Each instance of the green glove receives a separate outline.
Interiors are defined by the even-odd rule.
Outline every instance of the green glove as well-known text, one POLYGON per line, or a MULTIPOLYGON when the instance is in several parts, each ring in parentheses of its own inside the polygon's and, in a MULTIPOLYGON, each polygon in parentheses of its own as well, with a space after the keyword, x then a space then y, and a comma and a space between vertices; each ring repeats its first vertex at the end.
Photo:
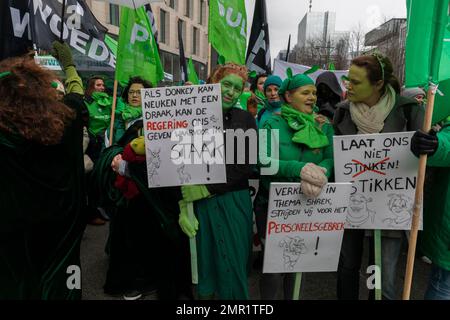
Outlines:
POLYGON ((180 200, 179 203, 180 212, 179 217, 179 224, 183 232, 190 238, 191 238, 195 237, 199 224, 194 214, 192 222, 191 220, 188 213, 187 206, 187 202, 183 200, 180 200))
POLYGON ((60 63, 63 69, 65 69, 70 66, 75 66, 73 60, 71 51, 69 47, 66 43, 62 43, 58 41, 54 41, 52 44, 53 49, 51 53, 60 63))
POLYGON ((210 194, 208 190, 205 185, 192 185, 190 186, 182 186, 181 189, 183 197, 183 199, 187 202, 193 202, 210 196, 210 194))

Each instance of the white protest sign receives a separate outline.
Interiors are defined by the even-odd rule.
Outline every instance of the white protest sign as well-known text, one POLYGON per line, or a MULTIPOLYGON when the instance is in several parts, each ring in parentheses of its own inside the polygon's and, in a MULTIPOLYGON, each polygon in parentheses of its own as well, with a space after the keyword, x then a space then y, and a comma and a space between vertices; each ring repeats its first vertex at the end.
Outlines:
POLYGON ((410 150, 410 144, 413 132, 340 136, 334 136, 334 149, 335 177, 337 182, 350 182, 354 181, 352 193, 350 197, 346 228, 361 229, 371 229, 410 230, 415 194, 418 160, 410 150))
POLYGON ((149 188, 200 184, 226 183, 226 176, 224 156, 223 127, 220 84, 210 84, 198 86, 186 86, 154 88, 141 90, 148 177, 149 188))
POLYGON ((287 273, 310 272, 332 272, 337 270, 347 211, 348 199, 351 189, 351 183, 335 184, 329 184, 325 186, 320 196, 314 199, 308 198, 301 193, 300 183, 272 183, 270 190, 263 273, 287 273))

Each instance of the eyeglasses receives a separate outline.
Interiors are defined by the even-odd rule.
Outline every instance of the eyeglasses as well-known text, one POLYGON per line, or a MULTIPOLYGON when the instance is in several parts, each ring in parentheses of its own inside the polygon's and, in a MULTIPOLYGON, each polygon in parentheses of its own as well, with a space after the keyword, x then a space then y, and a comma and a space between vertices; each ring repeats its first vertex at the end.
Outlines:
POLYGON ((133 91, 131 90, 127 93, 131 96, 135 95, 140 96, 141 94, 140 90, 133 91))

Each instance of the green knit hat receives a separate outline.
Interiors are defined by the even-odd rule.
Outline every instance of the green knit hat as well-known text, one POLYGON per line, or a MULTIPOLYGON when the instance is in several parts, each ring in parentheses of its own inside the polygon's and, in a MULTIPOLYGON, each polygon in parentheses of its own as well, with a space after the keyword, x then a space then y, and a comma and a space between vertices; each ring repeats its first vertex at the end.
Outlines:
POLYGON ((286 92, 303 86, 310 85, 315 85, 315 82, 308 76, 304 74, 298 74, 294 76, 292 76, 292 70, 289 68, 287 71, 287 77, 283 82, 278 92, 280 96, 283 96, 286 92))

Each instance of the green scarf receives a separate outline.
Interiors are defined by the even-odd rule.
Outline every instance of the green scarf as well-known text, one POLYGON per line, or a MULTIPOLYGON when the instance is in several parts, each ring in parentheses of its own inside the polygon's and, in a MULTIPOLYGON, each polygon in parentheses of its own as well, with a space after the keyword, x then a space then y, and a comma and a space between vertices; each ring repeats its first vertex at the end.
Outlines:
POLYGON ((124 104, 124 106, 122 110, 121 109, 121 113, 123 120, 127 122, 142 117, 142 109, 139 105, 139 107, 133 107, 127 104, 124 104))
POLYGON ((92 98, 98 105, 103 107, 107 106, 111 106, 113 101, 112 97, 110 97, 107 93, 103 92, 96 92, 92 93, 92 98))
POLYGON ((321 148, 325 147, 329 145, 329 141, 326 135, 323 133, 321 129, 317 127, 313 114, 306 114, 298 111, 284 104, 281 108, 281 115, 287 122, 290 128, 296 131, 292 139, 293 142, 297 143, 301 143, 306 145, 310 148, 314 149, 321 148))

